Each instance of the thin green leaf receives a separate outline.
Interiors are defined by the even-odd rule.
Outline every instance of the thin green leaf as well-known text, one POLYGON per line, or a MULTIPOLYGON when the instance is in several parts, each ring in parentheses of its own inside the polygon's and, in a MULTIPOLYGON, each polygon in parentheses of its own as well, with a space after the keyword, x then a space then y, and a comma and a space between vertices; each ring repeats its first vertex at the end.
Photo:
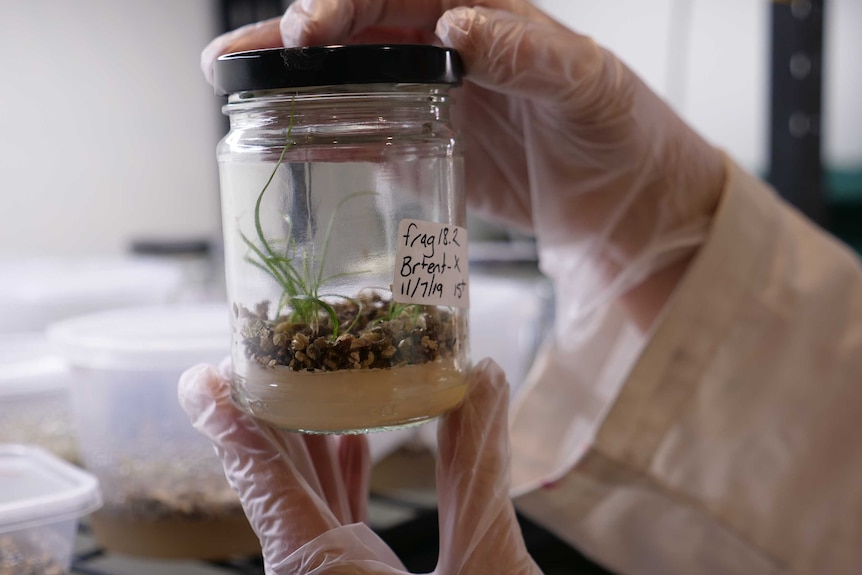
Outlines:
POLYGON ((276 255, 264 236, 260 219, 260 210, 263 197, 270 185, 283 161, 287 151, 292 145, 291 136, 294 123, 295 96, 291 103, 291 110, 289 124, 286 133, 285 140, 285 144, 277 161, 268 179, 256 200, 254 214, 254 221, 257 234, 260 241, 269 255, 276 255))
POLYGON ((255 265, 264 271, 279 283, 282 287, 289 286, 290 284, 289 280, 282 276, 282 275, 276 267, 272 266, 266 257, 245 235, 241 233, 241 237, 248 247, 260 258, 261 262, 256 262, 250 258, 246 258, 246 260, 255 265))
POLYGON ((357 306, 358 310, 356 315, 351 323, 345 330, 345 332, 350 332, 359 320, 362 310, 362 305, 359 301, 352 297, 339 294, 328 294, 324 295, 321 295, 320 298, 328 297, 329 298, 338 298, 343 299, 349 301, 353 303, 357 306))

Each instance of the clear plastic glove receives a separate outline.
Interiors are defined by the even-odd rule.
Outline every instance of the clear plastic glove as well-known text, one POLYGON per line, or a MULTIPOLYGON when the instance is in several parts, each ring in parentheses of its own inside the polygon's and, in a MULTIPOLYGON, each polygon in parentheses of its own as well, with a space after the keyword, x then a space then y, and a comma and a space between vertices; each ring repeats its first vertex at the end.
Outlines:
MULTIPOLYGON (((280 431, 260 423, 233 406, 226 378, 212 367, 201 365, 186 371, 179 383, 179 400, 195 427, 212 441, 223 464, 228 481, 238 493, 248 519, 261 541, 267 574, 349 573, 354 574, 404 574, 406 569, 382 540, 365 524, 370 471, 366 437, 357 435, 340 437, 304 435, 280 431)), ((472 370, 467 396, 461 406, 441 419, 438 432, 437 485, 440 525, 440 551, 436 574, 536 574, 540 572, 527 552, 509 495, 509 449, 507 429, 508 387, 502 370, 488 359, 472 370)))
POLYGON ((724 156, 689 129, 642 81, 611 54, 586 37, 569 30, 525 0, 299 0, 281 17, 239 29, 214 40, 202 53, 202 68, 210 81, 214 59, 220 54, 255 48, 361 42, 440 42, 461 52, 468 76, 458 96, 456 124, 464 137, 468 201, 473 210, 537 236, 543 273, 553 279, 558 292, 568 295, 559 307, 558 326, 570 326, 605 302, 621 296, 642 328, 650 324, 676 281, 630 294, 659 271, 676 268, 675 279, 705 237, 724 183, 724 156))

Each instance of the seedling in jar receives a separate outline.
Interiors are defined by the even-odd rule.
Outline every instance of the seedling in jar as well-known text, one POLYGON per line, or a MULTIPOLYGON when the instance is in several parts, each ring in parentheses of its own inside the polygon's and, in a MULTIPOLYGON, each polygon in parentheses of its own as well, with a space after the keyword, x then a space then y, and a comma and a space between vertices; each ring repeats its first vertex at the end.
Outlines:
POLYGON ((263 272, 279 285, 281 292, 273 318, 270 317, 270 302, 260 302, 253 311, 235 308, 235 315, 244 321, 241 329, 247 357, 265 367, 285 366, 297 371, 386 368, 431 361, 456 354, 456 322, 454 314, 430 306, 392 302, 377 290, 360 290, 358 297, 326 292, 326 285, 338 278, 364 272, 344 272, 324 277, 324 269, 336 220, 345 204, 360 197, 377 195, 372 191, 350 193, 336 204, 326 229, 319 259, 307 251, 300 253, 292 232, 292 222, 287 219, 287 232, 283 240, 268 239, 264 234, 261 216, 263 200, 292 145, 293 114, 286 131, 285 144, 273 169, 256 199, 253 215, 256 242, 240 231, 242 240, 249 250, 246 261, 263 272))
POLYGON ((265 186, 258 198, 255 209, 254 218, 260 248, 244 234, 240 236, 251 251, 251 255, 246 258, 248 262, 264 272, 280 285, 282 291, 275 315, 280 315, 283 310, 289 307, 292 311, 290 319, 309 325, 317 334, 321 313, 328 317, 332 330, 331 338, 337 338, 340 332, 341 322, 335 308, 324 298, 345 300, 356 302, 353 298, 339 294, 322 293, 323 286, 333 280, 344 276, 363 272, 347 272, 324 277, 323 272, 334 222, 340 209, 346 202, 361 196, 375 194, 371 192, 358 192, 347 196, 338 203, 328 226, 319 263, 315 262, 314 254, 303 253, 298 259, 296 241, 290 238, 293 226, 288 225, 286 246, 283 253, 278 253, 270 242, 263 235, 260 220, 260 204, 267 187, 265 186))
POLYGON ((358 197, 375 195, 375 192, 356 192, 341 199, 336 206, 325 233, 323 249, 319 264, 315 265, 314 254, 303 253, 298 264, 296 241, 292 239, 292 223, 288 220, 287 239, 283 253, 278 252, 264 234, 261 222, 261 207, 263 199, 284 159, 286 153, 292 144, 291 136, 293 124, 293 115, 287 130, 285 145, 274 167, 256 200, 254 211, 254 223, 258 246, 240 231, 241 238, 251 252, 246 261, 266 273, 281 286, 282 292, 276 312, 276 316, 289 306, 292 310, 292 319, 310 326, 317 333, 321 314, 327 315, 331 323, 333 339, 338 337, 340 326, 339 316, 334 307, 323 298, 356 301, 345 295, 321 293, 321 289, 326 283, 351 273, 344 273, 323 277, 324 266, 336 217, 345 203, 358 197))

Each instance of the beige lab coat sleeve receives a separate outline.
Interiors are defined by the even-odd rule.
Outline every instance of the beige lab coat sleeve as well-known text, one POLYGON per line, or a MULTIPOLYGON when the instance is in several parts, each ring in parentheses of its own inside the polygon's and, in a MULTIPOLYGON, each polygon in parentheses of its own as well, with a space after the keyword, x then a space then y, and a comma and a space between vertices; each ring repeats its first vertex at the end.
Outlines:
POLYGON ((770 188, 733 166, 712 231, 651 334, 640 343, 614 310, 602 318, 601 345, 570 351, 551 345, 530 375, 529 388, 512 407, 513 489, 520 510, 619 574, 862 574, 862 271, 855 255, 785 205, 770 188))

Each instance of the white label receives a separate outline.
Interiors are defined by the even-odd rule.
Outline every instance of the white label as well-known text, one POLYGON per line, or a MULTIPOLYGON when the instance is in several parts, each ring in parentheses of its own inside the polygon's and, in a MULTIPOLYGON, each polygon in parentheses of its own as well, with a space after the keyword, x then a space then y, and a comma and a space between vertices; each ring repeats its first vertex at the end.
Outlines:
POLYGON ((392 288, 393 300, 400 303, 410 303, 469 308, 467 230, 462 227, 409 219, 399 221, 394 278, 392 288))

